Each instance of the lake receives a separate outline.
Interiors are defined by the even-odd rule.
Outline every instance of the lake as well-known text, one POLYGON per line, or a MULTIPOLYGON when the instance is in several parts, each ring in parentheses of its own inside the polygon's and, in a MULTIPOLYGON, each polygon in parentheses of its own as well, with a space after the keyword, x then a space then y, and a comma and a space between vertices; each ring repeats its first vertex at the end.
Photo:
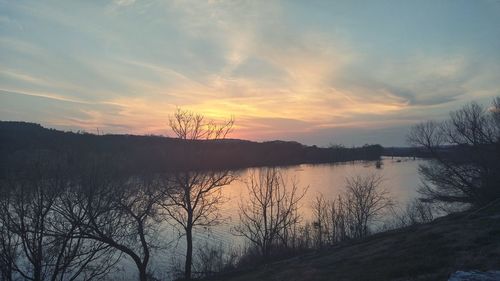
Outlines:
MULTIPOLYGON (((358 175, 365 175, 375 173, 383 177, 382 187, 389 191, 393 199, 401 206, 418 196, 417 190, 420 182, 418 171, 418 165, 423 163, 427 160, 404 158, 393 158, 387 157, 382 159, 382 166, 378 169, 374 161, 362 161, 334 164, 308 164, 280 167, 281 171, 285 178, 290 179, 295 178, 301 188, 308 188, 307 192, 301 202, 300 212, 304 220, 311 220, 312 212, 311 206, 315 197, 322 193, 328 199, 332 199, 344 191, 346 177, 358 175)), ((252 173, 256 173, 260 168, 249 168, 238 171, 239 178, 221 189, 226 201, 220 208, 224 221, 220 224, 209 229, 199 228, 194 231, 194 255, 196 255, 196 248, 206 243, 220 244, 224 247, 236 249, 243 247, 245 242, 243 238, 232 235, 232 229, 238 222, 239 204, 248 198, 248 193, 245 181, 252 173)), ((185 253, 184 236, 181 239, 170 245, 170 249, 157 252, 151 261, 151 269, 160 268, 164 270, 166 264, 170 265, 177 258, 182 265, 185 253)), ((165 223, 160 240, 171 241, 176 235, 171 226, 165 223)), ((132 272, 125 269, 123 279, 129 279, 132 272)), ((160 271, 154 271, 159 277, 166 278, 160 271)), ((129 262, 124 262, 124 267, 134 269, 134 265, 125 266, 129 262)))

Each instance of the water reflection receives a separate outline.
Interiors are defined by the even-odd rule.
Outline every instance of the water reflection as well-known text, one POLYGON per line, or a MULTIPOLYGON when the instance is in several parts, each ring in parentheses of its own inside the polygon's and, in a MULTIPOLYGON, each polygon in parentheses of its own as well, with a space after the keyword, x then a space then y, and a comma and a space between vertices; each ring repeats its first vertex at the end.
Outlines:
MULTIPOLYGON (((31 193, 43 195, 44 200, 51 199, 47 206, 52 206, 51 214, 45 217, 50 222, 64 216, 65 225, 80 226, 68 234, 60 229, 53 229, 54 233, 63 233, 59 237, 67 237, 76 239, 87 238, 91 241, 107 241, 111 239, 126 246, 128 252, 134 253, 125 255, 117 250, 116 257, 122 257, 112 279, 131 280, 137 279, 137 260, 133 256, 141 256, 144 251, 137 242, 138 234, 144 235, 152 251, 150 263, 143 267, 162 280, 169 280, 172 261, 182 261, 186 248, 182 230, 176 230, 175 225, 161 214, 162 209, 158 207, 164 199, 163 192, 165 185, 163 179, 152 175, 128 179, 121 174, 112 177, 106 173, 100 173, 101 169, 92 169, 93 174, 69 182, 73 184, 56 185, 69 181, 70 175, 63 174, 60 181, 38 181, 34 183, 55 184, 52 189, 34 188, 31 193), (113 231, 103 233, 102 229, 113 231), (101 238, 109 234, 111 238, 101 238), (144 234, 140 229, 147 229, 144 234)), ((280 171, 286 182, 295 181, 299 189, 298 194, 307 187, 308 190, 301 202, 299 210, 303 222, 312 221, 312 202, 321 193, 325 199, 333 199, 344 192, 346 177, 363 176, 375 173, 384 178, 383 187, 388 190, 395 201, 402 205, 417 196, 417 189, 419 182, 417 168, 424 160, 398 159, 384 158, 381 163, 373 162, 355 162, 340 164, 301 165, 281 167, 280 171)), ((196 249, 206 244, 219 245, 227 249, 245 246, 244 238, 233 235, 235 226, 239 224, 239 205, 247 203, 249 199, 248 191, 245 182, 253 174, 258 174, 262 168, 251 168, 235 171, 238 178, 220 189, 225 199, 219 209, 223 219, 220 224, 210 228, 199 227, 194 229, 194 251, 196 259, 196 249)), ((24 206, 31 206, 30 197, 18 197, 26 201, 24 206)), ((4 191, 12 191, 12 195, 20 195, 15 188, 4 191)), ((12 204, 18 202, 2 200, 6 204, 12 204)), ((82 169, 77 173, 84 175, 87 170, 82 169)), ((6 206, 3 210, 10 210, 10 205, 6 206)), ((16 214, 2 212, 11 216, 16 214)))
MULTIPOLYGON (((300 212, 304 221, 312 219, 312 203, 315 197, 322 193, 327 198, 334 198, 343 192, 345 184, 345 178, 357 175, 379 174, 384 177, 383 187, 388 190, 397 203, 403 206, 409 201, 417 197, 417 189, 419 184, 418 165, 426 160, 415 160, 408 158, 384 158, 378 168, 377 161, 362 161, 337 164, 306 164, 294 166, 288 166, 280 168, 283 175, 290 180, 294 178, 298 181, 301 188, 308 187, 308 191, 301 202, 300 212)), ((220 208, 224 222, 210 229, 203 228, 195 230, 194 245, 195 249, 207 242, 222 245, 227 248, 236 248, 245 246, 243 238, 232 235, 233 228, 238 222, 239 203, 248 201, 248 192, 244 181, 253 173, 262 168, 250 168, 238 171, 238 179, 222 188, 222 193, 226 200, 220 208)), ((153 263, 163 266, 172 261, 172 255, 158 256, 153 263)), ((181 257, 186 249, 182 238, 171 253, 181 257)))
MULTIPOLYGON (((376 169, 376 162, 359 162, 339 164, 306 164, 295 166, 282 167, 281 169, 284 176, 290 179, 295 177, 298 181, 301 187, 310 186, 302 202, 301 212, 305 219, 310 218, 311 214, 310 204, 317 195, 321 193, 327 198, 333 198, 339 195, 343 191, 345 183, 345 178, 356 175, 367 175, 372 173, 376 173, 382 175, 384 179, 383 185, 391 194, 396 201, 404 205, 409 200, 414 199, 417 195, 417 188, 419 184, 419 179, 417 171, 418 167, 424 160, 415 160, 403 158, 392 159, 390 158, 384 158, 380 169, 376 169)), ((229 200, 220 208, 224 216, 229 219, 229 223, 235 223, 238 217, 238 204, 240 200, 245 201, 248 195, 244 181, 251 174, 261 168, 251 168, 240 171, 238 180, 223 188, 223 195, 229 200)))

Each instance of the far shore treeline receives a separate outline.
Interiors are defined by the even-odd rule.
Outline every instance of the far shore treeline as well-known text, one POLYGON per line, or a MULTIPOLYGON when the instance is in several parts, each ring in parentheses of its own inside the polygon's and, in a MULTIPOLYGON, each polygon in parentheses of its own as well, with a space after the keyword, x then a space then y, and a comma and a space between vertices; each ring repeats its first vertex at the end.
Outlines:
POLYGON ((5 167, 11 165, 15 159, 24 158, 25 154, 45 152, 56 153, 65 153, 70 152, 75 157, 91 154, 106 155, 120 160, 120 163, 132 172, 139 170, 147 170, 153 172, 162 172, 175 170, 181 162, 195 169, 233 169, 262 166, 290 165, 308 163, 331 163, 364 160, 378 160, 383 155, 384 149, 381 145, 367 145, 349 148, 341 146, 334 146, 326 148, 303 145, 297 142, 281 141, 256 142, 236 139, 189 141, 188 147, 182 144, 185 140, 159 136, 120 135, 100 135, 78 132, 65 132, 53 129, 47 129, 38 124, 23 122, 0 121, 0 152, 2 156, 1 165, 5 167), (184 149, 191 153, 190 158, 194 161, 186 161, 184 149), (200 151, 204 151, 200 156, 196 153, 200 151))

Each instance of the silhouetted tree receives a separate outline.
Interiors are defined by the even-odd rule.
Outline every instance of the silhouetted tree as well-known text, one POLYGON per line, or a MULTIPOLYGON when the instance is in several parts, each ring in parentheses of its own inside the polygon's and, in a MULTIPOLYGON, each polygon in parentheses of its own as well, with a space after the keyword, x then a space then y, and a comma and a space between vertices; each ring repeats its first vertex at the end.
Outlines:
POLYGON ((10 281, 14 280, 14 269, 18 259, 19 254, 20 239, 10 228, 9 222, 11 201, 10 192, 6 188, 3 182, 0 189, 0 276, 1 276, 0 280, 10 281))
POLYGON ((298 212, 299 203, 307 191, 307 188, 301 190, 296 181, 287 182, 277 168, 264 168, 257 174, 252 174, 248 180, 247 185, 247 189, 249 193, 248 202, 240 202, 240 210, 239 214, 240 222, 234 229, 236 235, 242 236, 259 249, 261 255, 264 259, 268 259, 272 253, 273 248, 279 246, 287 247, 289 242, 290 234, 300 221, 300 216, 298 212))
POLYGON ((490 109, 473 102, 450 114, 450 118, 442 122, 431 121, 419 124, 413 127, 408 137, 408 142, 430 155, 434 158, 430 163, 421 165, 419 171, 424 179, 423 185, 420 190, 425 200, 452 203, 465 203, 475 205, 483 205, 500 198, 500 145, 500 96, 494 100, 490 109))
POLYGON ((194 267, 197 272, 197 275, 201 277, 213 277, 222 272, 232 269, 236 268, 236 262, 238 257, 237 253, 230 248, 226 248, 222 243, 214 244, 213 241, 207 241, 200 247, 198 247, 196 254, 196 262, 194 263, 194 267))
POLYGON ((328 207, 329 203, 321 193, 319 196, 315 197, 312 205, 313 215, 313 225, 315 232, 314 231, 315 236, 314 238, 316 247, 320 248, 326 243, 325 239, 330 231, 329 226, 329 222, 328 215, 329 209, 328 207))
POLYGON ((375 174, 371 174, 364 176, 355 176, 346 178, 346 182, 345 191, 335 199, 331 200, 327 200, 321 194, 314 199, 313 206, 314 221, 313 219, 315 245, 318 249, 326 243, 332 244, 351 238, 359 238, 364 237, 370 234, 370 226, 385 212, 389 210, 393 205, 392 199, 387 191, 381 187, 382 177, 375 174))
POLYGON ((0 258, 3 269, 3 277, 7 280, 21 278, 27 280, 39 281, 44 280, 90 280, 105 274, 110 270, 110 263, 106 260, 100 260, 110 254, 106 246, 100 243, 94 243, 73 236, 77 227, 69 221, 57 211, 63 197, 72 186, 69 172, 66 168, 66 159, 60 159, 58 155, 37 153, 18 170, 14 172, 3 181, 0 190, 2 197, 0 201, 0 233, 2 241, 0 258))
POLYGON ((435 213, 433 209, 431 204, 418 199, 409 202, 403 210, 398 212, 396 211, 394 215, 395 223, 394 227, 398 228, 417 224, 430 222, 434 219, 435 213))
POLYGON ((178 109, 170 119, 170 126, 172 130, 181 141, 181 156, 175 171, 170 177, 165 191, 168 200, 163 205, 166 213, 175 225, 180 226, 186 237, 186 254, 184 270, 184 279, 191 279, 193 259, 193 229, 198 226, 209 227, 219 223, 220 219, 219 207, 223 200, 221 188, 235 180, 234 172, 226 170, 209 171, 202 164, 207 152, 201 147, 192 144, 207 140, 214 141, 224 139, 232 129, 235 120, 231 119, 219 124, 212 120, 207 120, 205 116, 188 111, 178 109))
POLYGON ((364 176, 357 176, 346 178, 346 191, 344 195, 344 205, 350 221, 351 234, 356 238, 364 237, 369 234, 369 227, 372 222, 379 217, 384 210, 393 205, 393 202, 387 190, 383 189, 381 185, 383 178, 375 174, 371 174, 364 176))
POLYGON ((331 244, 336 242, 345 240, 349 238, 350 221, 346 206, 346 201, 340 194, 337 198, 330 201, 328 201, 328 212, 327 216, 329 228, 329 240, 331 244))
POLYGON ((155 246, 156 228, 162 216, 158 210, 159 204, 163 199, 163 195, 160 189, 161 181, 158 177, 146 175, 130 176, 121 174, 109 169, 107 163, 101 159, 98 159, 85 170, 81 172, 81 177, 74 191, 65 198, 63 205, 59 208, 59 212, 71 220, 73 224, 78 226, 73 236, 101 243, 131 258, 138 269, 139 280, 144 281, 148 280, 148 266, 151 256, 151 250, 155 246))

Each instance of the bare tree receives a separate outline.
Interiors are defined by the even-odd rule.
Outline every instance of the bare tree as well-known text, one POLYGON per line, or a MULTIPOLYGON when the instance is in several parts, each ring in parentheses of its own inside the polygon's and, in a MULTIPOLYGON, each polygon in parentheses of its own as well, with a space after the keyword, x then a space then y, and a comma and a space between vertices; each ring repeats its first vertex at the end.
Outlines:
MULTIPOLYGON (((500 132, 500 97, 496 97, 492 103, 492 105, 490 109, 489 110, 491 113, 493 117, 494 122, 497 132, 500 132)), ((498 136, 496 137, 498 138, 498 136)), ((498 141, 498 139, 496 140, 498 141)))
POLYGON ((154 233, 154 226, 157 220, 156 205, 159 197, 151 186, 143 186, 139 187, 135 183, 133 187, 129 188, 121 192, 115 192, 109 195, 116 197, 110 201, 109 209, 102 205, 92 206, 89 211, 91 215, 84 226, 83 231, 84 237, 96 240, 107 244, 132 258, 137 267, 139 274, 139 280, 143 281, 148 280, 148 266, 151 256, 151 251, 155 246, 152 236, 154 233))
POLYGON ((319 194, 314 200, 312 205, 313 209, 314 221, 313 219, 315 247, 320 248, 326 244, 333 244, 340 241, 345 240, 349 237, 349 232, 351 228, 352 221, 347 211, 347 203, 344 195, 340 195, 336 198, 329 200, 325 199, 323 194, 319 194))
POLYGON ((419 170, 424 179, 422 188, 420 190, 426 200, 433 202, 465 203, 475 205, 482 205, 500 198, 500 189, 498 185, 500 178, 500 127, 499 122, 500 98, 496 98, 489 109, 475 103, 468 104, 459 110, 451 113, 448 120, 441 122, 428 121, 417 125, 412 128, 408 137, 408 142, 434 157, 432 162, 420 166, 419 170))
POLYGON ((186 254, 184 270, 184 279, 191 279, 193 259, 193 229, 198 226, 208 227, 218 224, 221 220, 219 208, 224 199, 221 192, 221 187, 230 184, 235 178, 234 172, 227 170, 210 171, 200 165, 205 156, 205 152, 202 147, 192 145, 193 141, 197 142, 203 140, 211 141, 223 139, 231 132, 234 122, 233 118, 221 123, 206 119, 205 116, 184 110, 178 109, 174 115, 169 119, 171 129, 181 141, 182 159, 177 163, 178 169, 170 176, 166 191, 167 201, 163 205, 166 213, 172 222, 181 228, 186 238, 186 254))
POLYGON ((381 188, 381 185, 383 178, 375 174, 371 174, 366 176, 357 176, 346 178, 346 190, 345 194, 346 210, 351 220, 351 231, 354 238, 358 238, 366 236, 369 234, 369 227, 372 222, 380 216, 382 212, 393 204, 392 199, 391 199, 387 190, 381 188))
POLYGON ((399 211, 395 211, 394 218, 396 220, 395 227, 402 227, 414 225, 416 224, 429 222, 434 219, 435 212, 433 209, 431 204, 418 199, 409 202, 404 209, 399 211))
POLYGON ((310 223, 311 222, 306 222, 302 225, 298 225, 294 228, 298 229, 297 234, 294 238, 293 245, 297 250, 304 250, 312 248, 314 245, 312 244, 313 238, 313 228, 310 223))
POLYGON ((315 198, 312 205, 313 214, 314 218, 313 225, 315 232, 315 243, 317 248, 321 248, 326 242, 328 235, 330 232, 330 226, 328 217, 329 213, 328 214, 329 210, 328 206, 330 202, 324 198, 323 194, 321 194, 315 198))
POLYGON ((288 183, 277 168, 264 168, 257 174, 252 174, 247 183, 247 189, 249 193, 249 197, 247 202, 241 202, 239 216, 240 220, 240 224, 234 228, 235 234, 244 237, 259 249, 261 256, 268 260, 274 247, 281 246, 287 247, 289 235, 300 220, 300 216, 298 213, 299 203, 307 191, 307 188, 301 189, 295 180, 288 183))
POLYGON ((180 226, 186 238, 186 257, 184 271, 185 278, 190 280, 191 276, 193 245, 193 229, 196 227, 210 227, 220 223, 221 218, 219 211, 219 207, 224 200, 220 188, 232 182, 234 178, 232 172, 226 171, 192 171, 190 172, 177 172, 171 177, 168 185, 169 189, 166 194, 167 198, 166 202, 162 204, 166 213, 170 219, 175 225, 180 226))
POLYGON ((156 227, 161 220, 161 215, 159 211, 159 204, 163 199, 163 194, 160 189, 163 184, 158 177, 147 175, 130 176, 113 173, 102 159, 98 159, 85 170, 80 172, 81 177, 72 193, 65 197, 61 206, 57 211, 77 226, 72 238, 82 238, 88 241, 95 241, 115 250, 119 253, 115 257, 126 255, 132 259, 138 270, 139 280, 146 281, 149 277, 148 267, 152 249, 156 247, 157 228, 156 227))
POLYGON ((18 261, 20 242, 19 236, 15 235, 11 229, 9 223, 11 200, 10 192, 5 188, 5 182, 2 182, 0 190, 0 276, 1 276, 0 280, 10 281, 14 280, 14 271, 15 265, 18 261))
POLYGON ((222 272, 235 268, 238 255, 236 251, 235 251, 230 248, 226 248, 222 243, 215 245, 209 242, 205 242, 202 246, 197 249, 196 262, 194 263, 194 267, 198 277, 213 277, 222 272))
POLYGON ((364 176, 355 176, 346 178, 346 182, 345 191, 336 198, 331 200, 327 200, 321 194, 314 199, 313 206, 314 219, 313 224, 315 231, 315 245, 318 249, 327 243, 331 244, 351 238, 359 238, 367 236, 370 232, 370 228, 374 222, 393 206, 393 201, 388 192, 380 186, 384 178, 375 174, 371 174, 364 176))
POLYGON ((212 120, 208 120, 204 115, 185 110, 178 108, 174 114, 169 120, 170 128, 179 139, 186 140, 211 140, 224 139, 232 131, 234 123, 234 118, 231 118, 219 124, 212 120))
POLYGON ((349 238, 349 226, 350 222, 347 211, 345 199, 340 195, 335 199, 329 201, 328 216, 330 235, 329 239, 332 244, 336 242, 345 240, 349 238))
POLYGON ((77 227, 55 211, 63 196, 71 186, 71 181, 62 161, 55 156, 43 157, 35 156, 31 162, 3 183, 2 188, 3 197, 0 203, 0 220, 2 240, 2 251, 1 258, 7 270, 4 274, 6 280, 13 279, 15 275, 23 279, 36 281, 47 280, 73 280, 77 278, 83 280, 89 280, 105 275, 108 271, 109 262, 97 263, 99 259, 109 253, 105 245, 98 243, 88 243, 81 238, 76 238, 72 236, 77 227))

